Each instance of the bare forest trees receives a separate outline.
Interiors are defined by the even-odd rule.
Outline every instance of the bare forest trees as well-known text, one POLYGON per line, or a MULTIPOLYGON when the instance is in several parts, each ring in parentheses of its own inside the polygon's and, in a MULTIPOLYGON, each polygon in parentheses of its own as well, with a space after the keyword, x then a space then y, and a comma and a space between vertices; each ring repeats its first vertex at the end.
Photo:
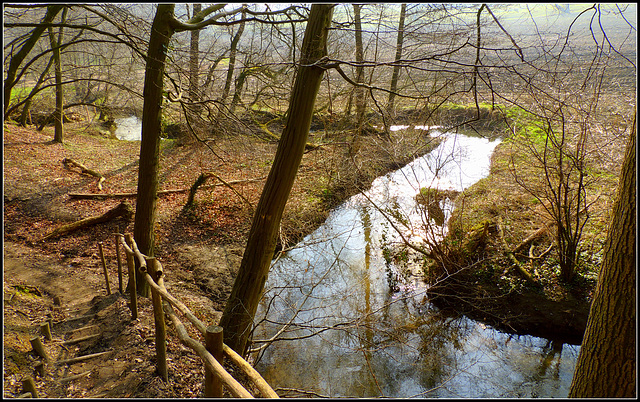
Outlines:
MULTIPOLYGON (((279 146, 254 216, 241 267, 222 318, 227 344, 241 354, 248 352, 255 314, 272 261, 281 219, 306 146, 312 118, 322 142, 312 152, 330 150, 340 156, 341 172, 332 165, 328 182, 342 180, 343 186, 353 186, 370 161, 359 158, 360 143, 383 151, 388 167, 407 162, 397 158, 403 134, 390 131, 390 123, 423 125, 430 129, 414 145, 413 156, 424 154, 435 125, 452 130, 477 130, 482 114, 505 117, 512 131, 498 133, 519 152, 509 166, 517 183, 535 199, 540 211, 556 227, 554 258, 563 281, 571 282, 581 270, 582 233, 591 218, 590 207, 600 196, 597 192, 604 171, 589 162, 605 159, 608 143, 595 144, 594 133, 607 134, 606 122, 613 112, 602 113, 602 100, 630 92, 633 83, 618 75, 625 54, 595 22, 604 16, 598 5, 584 7, 572 21, 565 21, 562 35, 539 28, 532 14, 528 14, 536 30, 526 30, 504 17, 512 5, 404 4, 315 4, 310 8, 269 4, 232 5, 112 4, 90 5, 11 5, 5 10, 5 120, 21 111, 21 123, 28 124, 31 107, 39 102, 55 122, 55 141, 63 142, 64 109, 81 106, 106 120, 118 113, 143 117, 134 234, 142 254, 155 255, 156 202, 159 186, 160 142, 169 124, 183 125, 206 147, 224 135, 262 137, 279 146), (277 122, 278 130, 269 131, 270 122, 277 122)), ((423 255, 445 254, 449 245, 440 243, 444 228, 432 226, 427 248, 412 244, 423 255)), ((138 280, 138 292, 147 296, 146 281, 138 280)), ((624 291, 612 285, 607 300, 624 291)))
MULTIPOLYGON (((397 41, 396 48, 395 61, 398 62, 402 59, 403 46, 404 40, 404 29, 406 13, 406 5, 404 2, 401 7, 398 25, 397 41)), ((390 89, 387 106, 387 112, 390 114, 394 114, 395 110, 394 104, 395 94, 397 90, 399 77, 401 70, 401 66, 397 63, 394 67, 390 85, 390 89)))
POLYGON ((46 8, 47 14, 42 21, 36 22, 37 15, 44 9, 40 5, 10 5, 5 8, 5 37, 8 43, 5 47, 5 64, 7 75, 5 79, 5 120, 21 109, 20 123, 32 122, 30 111, 34 108, 51 116, 43 121, 32 121, 41 128, 49 121, 56 122, 51 110, 63 110, 63 120, 65 111, 73 107, 84 106, 100 112, 102 118, 109 114, 110 102, 116 103, 122 108, 131 103, 131 98, 141 97, 132 65, 143 56, 143 45, 139 35, 147 25, 142 20, 126 11, 126 6, 118 7, 106 5, 92 7, 79 5, 61 7, 51 6, 46 8), (51 90, 57 91, 62 88, 67 94, 66 98, 57 97, 62 106, 52 106, 49 102, 51 90), (56 22, 56 18, 63 8, 65 17, 56 22), (109 98, 110 91, 116 95, 109 98), (41 33, 45 31, 49 32, 46 36, 41 33), (55 62, 59 57, 60 63, 55 62), (111 91, 114 87, 119 90, 111 91))
POLYGON ((60 5, 52 5, 47 7, 47 11, 40 24, 36 25, 24 41, 11 42, 10 45, 13 48, 19 48, 19 50, 11 57, 4 82, 4 111, 6 116, 8 108, 10 104, 11 96, 11 91, 20 77, 17 70, 33 48, 40 37, 47 28, 47 24, 51 22, 64 7, 60 5))

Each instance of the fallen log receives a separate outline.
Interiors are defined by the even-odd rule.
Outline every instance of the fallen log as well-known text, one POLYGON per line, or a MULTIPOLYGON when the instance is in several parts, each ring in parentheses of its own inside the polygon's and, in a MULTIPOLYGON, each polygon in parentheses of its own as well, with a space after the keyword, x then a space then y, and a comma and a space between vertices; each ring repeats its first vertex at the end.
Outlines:
MULTIPOLYGON (((94 193, 72 193, 68 194, 70 199, 94 199, 98 200, 116 198, 128 198, 137 196, 137 192, 129 192, 127 193, 118 193, 102 194, 94 193)), ((228 181, 221 183, 198 186, 199 189, 208 189, 223 186, 228 187, 232 185, 256 182, 266 179, 266 175, 265 177, 250 179, 228 181)), ((157 191, 157 195, 162 195, 185 192, 188 192, 192 189, 191 188, 173 189, 161 190, 157 191)))
POLYGON ((99 178, 97 185, 98 189, 102 192, 102 184, 105 180, 104 176, 100 173, 94 170, 89 169, 80 163, 69 158, 64 158, 62 162, 65 166, 70 169, 69 165, 75 166, 81 169, 81 174, 85 174, 93 176, 99 178))
POLYGON ((78 374, 67 377, 61 378, 57 381, 60 383, 64 383, 68 382, 85 377, 91 373, 91 370, 78 374))
MULTIPOLYGON (((234 188, 231 186, 232 182, 228 182, 223 179, 219 176, 214 173, 202 173, 196 180, 189 190, 189 194, 187 202, 183 208, 189 208, 193 203, 196 191, 200 188, 205 188, 202 186, 206 180, 212 177, 220 181, 221 183, 232 191, 248 205, 253 212, 253 205, 241 194, 234 188)), ((261 178, 256 180, 263 180, 261 178)))
POLYGON ((133 216, 133 207, 128 202, 122 202, 117 206, 109 210, 101 215, 87 218, 59 227, 43 237, 42 240, 48 240, 71 232, 83 228, 99 223, 103 223, 114 219, 118 217, 122 217, 129 221, 133 216))

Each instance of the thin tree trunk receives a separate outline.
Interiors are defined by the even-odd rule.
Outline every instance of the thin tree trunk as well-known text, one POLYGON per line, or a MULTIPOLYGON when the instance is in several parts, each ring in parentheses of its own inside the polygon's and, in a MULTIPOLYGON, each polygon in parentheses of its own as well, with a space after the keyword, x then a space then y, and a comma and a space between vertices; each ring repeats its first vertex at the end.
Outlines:
POLYGON ((607 234, 602 265, 571 387, 569 393, 569 397, 585 398, 636 398, 636 229, 636 133, 634 120, 633 128, 629 141, 618 187, 611 225, 607 234))
POLYGON ((33 99, 33 98, 38 91, 50 69, 54 62, 54 57, 52 56, 49 61, 45 68, 42 72, 27 98, 24 103, 20 118, 19 120, 19 124, 24 127, 27 125, 27 121, 29 118, 30 113, 30 109, 33 99))
MULTIPOLYGON (((362 33, 361 14, 360 16, 361 4, 353 4, 354 11, 355 31, 355 57, 357 66, 356 69, 356 83, 361 84, 364 82, 364 68, 362 64, 364 60, 364 55, 362 33)), ((364 121, 365 107, 365 96, 363 87, 356 87, 355 92, 355 100, 357 125, 357 135, 360 135, 364 121)))
MULTIPOLYGON (((191 100, 195 101, 199 100, 199 43, 200 31, 198 30, 191 31, 190 52, 190 58, 189 95, 191 100)), ((198 3, 193 3, 193 15, 195 15, 201 11, 202 4, 198 3)))
MULTIPOLYGON (((50 45, 52 49, 55 68, 55 82, 56 108, 54 114, 55 131, 54 134, 54 142, 62 143, 64 139, 64 129, 63 125, 64 113, 64 96, 62 82, 61 52, 58 45, 62 42, 63 28, 60 26, 57 42, 53 30, 50 26, 49 28, 49 33, 50 45)), ((61 17, 61 23, 65 23, 67 10, 66 6, 63 10, 61 17)))
MULTIPOLYGON (((397 42, 396 49, 395 62, 399 61, 402 57, 404 34, 404 29, 406 10, 406 3, 402 3, 401 6, 398 29, 397 42)), ((397 85, 400 73, 400 66, 395 64, 393 71, 390 87, 390 91, 389 95, 387 108, 387 112, 394 115, 395 109, 394 111, 395 105, 394 106, 395 93, 397 90, 397 85)))
MULTIPOLYGON (((229 95, 234 73, 237 53, 237 47, 240 39, 244 30, 245 24, 244 22, 241 22, 236 33, 231 41, 230 50, 229 64, 221 101, 224 103, 229 95)), ((246 15, 246 12, 243 11, 242 16, 243 20, 246 15)))
POLYGON ((278 145, 274 162, 255 212, 247 244, 238 274, 229 299, 225 307, 220 323, 224 330, 225 343, 239 354, 243 356, 246 352, 256 310, 264 289, 275 247, 282 214, 292 187, 305 149, 316 97, 320 86, 324 70, 319 66, 312 65, 328 54, 326 49, 328 30, 330 26, 333 6, 326 4, 312 4, 303 42, 300 66, 291 95, 287 122, 278 145))

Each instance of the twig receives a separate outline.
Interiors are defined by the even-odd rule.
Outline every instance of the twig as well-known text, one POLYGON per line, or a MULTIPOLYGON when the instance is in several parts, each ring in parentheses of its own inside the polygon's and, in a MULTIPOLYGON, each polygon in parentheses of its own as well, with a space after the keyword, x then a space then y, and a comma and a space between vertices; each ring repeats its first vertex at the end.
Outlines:
POLYGON ((102 352, 86 355, 73 358, 69 359, 61 360, 56 362, 56 365, 69 364, 70 364, 97 357, 105 355, 114 351, 110 350, 108 351, 102 352))
POLYGON ((82 378, 82 377, 86 376, 91 373, 91 370, 90 370, 79 374, 67 377, 62 378, 58 380, 61 383, 72 381, 76 379, 82 378))

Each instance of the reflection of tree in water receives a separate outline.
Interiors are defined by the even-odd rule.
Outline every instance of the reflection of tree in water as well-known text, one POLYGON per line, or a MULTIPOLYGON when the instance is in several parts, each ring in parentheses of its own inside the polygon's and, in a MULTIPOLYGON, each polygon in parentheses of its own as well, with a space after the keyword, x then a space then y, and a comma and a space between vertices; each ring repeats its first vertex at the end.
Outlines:
POLYGON ((564 347, 564 343, 551 340, 548 340, 546 344, 541 348, 539 356, 539 364, 536 370, 531 375, 525 376, 524 384, 528 384, 532 387, 530 391, 531 397, 535 397, 547 394, 544 388, 550 384, 559 384, 562 359, 562 354, 564 347), (545 381, 552 378, 554 382, 545 381))
POLYGON ((418 204, 425 208, 429 219, 433 219, 437 226, 443 226, 445 222, 445 215, 442 203, 444 200, 449 199, 453 200, 460 192, 453 190, 441 190, 443 189, 425 187, 420 189, 420 193, 415 197, 418 204))
POLYGON ((551 340, 548 340, 547 344, 543 347, 542 352, 542 358, 538 373, 539 378, 544 378, 546 375, 547 369, 551 366, 557 355, 557 359, 555 363, 555 369, 553 373, 553 378, 557 380, 559 377, 559 372, 561 360, 561 356, 563 348, 564 343, 551 340))
POLYGON ((440 384, 449 377, 456 374, 458 370, 455 350, 462 350, 466 338, 470 333, 471 329, 464 323, 467 321, 451 318, 445 318, 436 312, 432 312, 431 314, 424 316, 424 324, 417 328, 416 332, 420 337, 420 343, 418 348, 420 352, 420 361, 422 365, 420 378, 423 386, 427 389, 433 388, 440 384))

